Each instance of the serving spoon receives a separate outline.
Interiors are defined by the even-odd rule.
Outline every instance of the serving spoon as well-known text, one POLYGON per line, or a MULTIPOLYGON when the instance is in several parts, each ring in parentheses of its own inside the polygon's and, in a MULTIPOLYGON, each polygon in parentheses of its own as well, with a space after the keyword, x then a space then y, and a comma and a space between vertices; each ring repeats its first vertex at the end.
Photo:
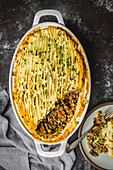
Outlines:
MULTIPOLYGON (((93 126, 82 135, 81 136, 81 137, 76 140, 70 145, 66 148, 66 152, 69 153, 70 152, 77 147, 77 146, 88 133, 96 126, 100 126, 102 124, 102 120, 101 123, 97 123, 96 118, 93 123, 93 126)), ((109 108, 107 109, 102 113, 99 115, 102 117, 104 117, 104 119, 108 119, 112 114, 111 110, 109 108)))

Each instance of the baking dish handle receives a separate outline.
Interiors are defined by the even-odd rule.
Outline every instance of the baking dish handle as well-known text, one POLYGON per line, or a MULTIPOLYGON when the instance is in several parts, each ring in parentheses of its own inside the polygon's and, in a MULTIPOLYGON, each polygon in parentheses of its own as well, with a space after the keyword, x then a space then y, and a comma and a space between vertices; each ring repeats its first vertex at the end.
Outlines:
POLYGON ((61 156, 64 152, 66 147, 67 141, 68 140, 66 140, 61 143, 58 151, 44 151, 42 147, 40 146, 43 145, 37 142, 36 141, 35 139, 34 141, 36 148, 37 151, 40 156, 47 157, 56 157, 61 156))
POLYGON ((39 23, 40 18, 43 16, 49 15, 54 16, 57 18, 58 22, 64 25, 65 25, 64 22, 63 18, 60 12, 56 10, 46 9, 47 10, 42 10, 37 12, 35 15, 33 23, 33 26, 39 23))

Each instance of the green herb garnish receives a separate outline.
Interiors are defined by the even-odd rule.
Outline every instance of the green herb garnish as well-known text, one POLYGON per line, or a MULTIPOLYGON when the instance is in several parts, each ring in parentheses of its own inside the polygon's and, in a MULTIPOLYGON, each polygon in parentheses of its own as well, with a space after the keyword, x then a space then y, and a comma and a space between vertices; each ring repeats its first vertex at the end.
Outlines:
POLYGON ((49 62, 49 59, 47 59, 47 62, 49 62))
POLYGON ((96 138, 101 138, 103 136, 101 135, 100 135, 96 138))
POLYGON ((89 142, 87 142, 87 145, 89 145, 89 142))
POLYGON ((69 64, 69 61, 67 59, 66 63, 69 64))
POLYGON ((108 140, 106 139, 102 142, 104 143, 108 140))
POLYGON ((60 52, 62 50, 62 46, 60 46, 60 52))
POLYGON ((63 58, 63 54, 61 54, 61 58, 63 58))
POLYGON ((75 103, 72 103, 72 106, 75 106, 75 103))
POLYGON ((40 59, 41 57, 41 52, 38 53, 39 57, 40 59))
POLYGON ((33 56, 33 51, 31 51, 30 52, 33 56))

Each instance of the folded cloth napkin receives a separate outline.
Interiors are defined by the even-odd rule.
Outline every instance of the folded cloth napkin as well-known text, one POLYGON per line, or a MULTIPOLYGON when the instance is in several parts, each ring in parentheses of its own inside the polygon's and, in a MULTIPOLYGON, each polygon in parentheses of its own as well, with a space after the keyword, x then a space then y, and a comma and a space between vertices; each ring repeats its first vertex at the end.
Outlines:
MULTIPOLYGON (((69 170, 71 169, 76 158, 74 151, 72 151, 69 155, 65 152, 62 156, 58 157, 48 158, 38 155, 33 139, 30 138, 23 130, 19 124, 13 112, 12 107, 8 108, 7 110, 7 106, 9 99, 9 97, 6 91, 6 90, 3 89, 0 93, 0 165, 7 170, 69 170)), ((46 149, 48 150, 52 150, 56 149, 57 145, 51 146, 53 147, 47 146, 46 149)))

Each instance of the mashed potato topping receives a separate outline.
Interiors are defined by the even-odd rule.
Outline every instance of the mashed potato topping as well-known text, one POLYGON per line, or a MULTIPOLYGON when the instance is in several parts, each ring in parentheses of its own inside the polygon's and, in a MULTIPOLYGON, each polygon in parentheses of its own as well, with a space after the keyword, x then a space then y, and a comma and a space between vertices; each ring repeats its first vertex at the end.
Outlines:
MULTIPOLYGON (((18 115, 24 125, 27 129, 32 135, 36 140, 46 142, 53 143, 64 140, 73 130, 77 125, 77 118, 80 118, 85 108, 88 103, 87 98, 89 94, 90 79, 90 75, 87 62, 84 51, 80 43, 75 38, 70 36, 66 31, 59 28, 49 27, 44 29, 36 29, 26 36, 19 48, 16 55, 15 62, 15 69, 13 73, 14 79, 14 88, 13 97, 15 105, 18 109, 17 108, 18 115), (74 101, 70 105, 68 101, 68 107, 67 109, 63 107, 65 114, 59 116, 60 107, 58 112, 52 112, 52 114, 56 114, 56 118, 54 115, 54 122, 50 123, 48 119, 52 116, 47 117, 52 110, 55 109, 55 105, 58 100, 64 99, 66 94, 73 92, 78 96, 74 98, 72 95, 74 101), (70 115, 69 112, 70 108, 72 111, 70 115), (67 128, 68 124, 71 126, 67 128), (43 121, 45 123, 39 123, 43 121), (48 121, 47 123, 46 118, 48 121), (39 127, 39 129, 36 128, 39 127), (58 131, 58 133, 55 132, 58 131)), ((66 104, 64 100, 63 106, 66 104)))

